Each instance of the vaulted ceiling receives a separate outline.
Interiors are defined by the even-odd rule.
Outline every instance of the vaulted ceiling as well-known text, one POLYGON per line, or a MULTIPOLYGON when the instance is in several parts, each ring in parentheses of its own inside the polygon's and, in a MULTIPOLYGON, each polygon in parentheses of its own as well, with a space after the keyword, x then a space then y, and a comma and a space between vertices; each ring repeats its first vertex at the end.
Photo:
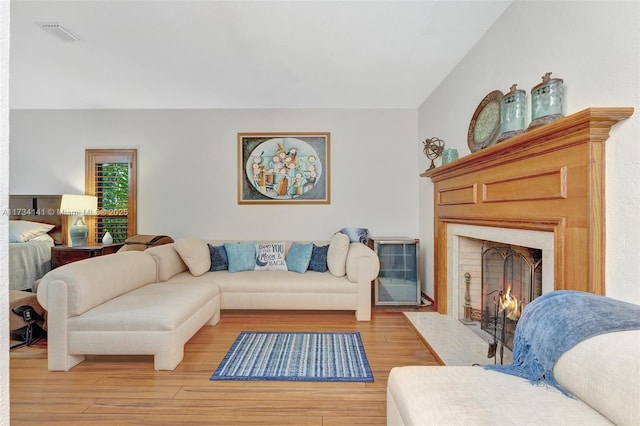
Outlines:
POLYGON ((417 108, 503 13, 513 0, 488 1, 482 0, 299 1, 129 0, 110 1, 90 0, 58 1, 11 0, 10 108, 417 108), (65 41, 38 27, 35 22, 58 22, 79 37, 80 41, 65 41))

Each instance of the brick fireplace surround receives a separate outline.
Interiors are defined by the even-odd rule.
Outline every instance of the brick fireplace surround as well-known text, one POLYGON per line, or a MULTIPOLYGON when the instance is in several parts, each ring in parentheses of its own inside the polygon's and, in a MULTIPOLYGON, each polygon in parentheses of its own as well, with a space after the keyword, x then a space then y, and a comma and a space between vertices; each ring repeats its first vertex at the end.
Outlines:
POLYGON ((612 126, 633 114, 633 108, 589 108, 545 125, 421 174, 422 177, 428 177, 434 182, 434 259, 435 271, 434 302, 439 313, 447 315, 448 269, 448 225, 463 225, 546 232, 553 236, 553 288, 579 290, 605 295, 605 181, 605 144, 612 126))

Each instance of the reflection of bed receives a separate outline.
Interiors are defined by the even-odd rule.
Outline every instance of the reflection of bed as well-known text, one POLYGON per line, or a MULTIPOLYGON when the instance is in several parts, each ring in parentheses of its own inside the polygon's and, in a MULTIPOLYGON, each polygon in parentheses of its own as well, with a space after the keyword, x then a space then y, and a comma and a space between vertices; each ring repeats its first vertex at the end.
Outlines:
POLYGON ((10 216, 10 235, 11 233, 11 221, 23 221, 55 225, 49 232, 24 242, 9 242, 9 290, 31 290, 33 283, 40 278, 50 270, 51 248, 55 244, 63 244, 62 217, 58 215, 60 195, 46 195, 42 196, 32 195, 11 195, 9 204, 10 216))

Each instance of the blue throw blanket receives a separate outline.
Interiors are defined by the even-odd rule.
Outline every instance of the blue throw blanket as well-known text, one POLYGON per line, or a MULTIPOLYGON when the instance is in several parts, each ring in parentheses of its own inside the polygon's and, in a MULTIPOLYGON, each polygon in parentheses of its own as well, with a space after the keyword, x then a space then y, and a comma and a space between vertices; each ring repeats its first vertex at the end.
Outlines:
POLYGON ((640 306, 585 292, 563 290, 545 293, 526 306, 516 328, 514 339, 513 362, 509 365, 489 365, 484 368, 522 377, 535 384, 546 383, 560 390, 567 395, 571 395, 555 381, 552 370, 556 362, 563 353, 587 338, 604 333, 636 329, 640 329, 640 306))
POLYGON ((358 242, 366 244, 369 238, 369 230, 366 228, 356 228, 346 227, 337 232, 342 233, 349 237, 351 242, 358 242))

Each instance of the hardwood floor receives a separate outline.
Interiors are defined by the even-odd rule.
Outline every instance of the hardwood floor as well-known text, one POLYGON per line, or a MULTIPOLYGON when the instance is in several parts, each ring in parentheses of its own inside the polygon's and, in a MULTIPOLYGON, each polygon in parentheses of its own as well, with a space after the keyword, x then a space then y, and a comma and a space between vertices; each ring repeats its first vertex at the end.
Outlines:
POLYGON ((352 312, 279 312, 224 311, 219 325, 204 327, 187 343, 183 362, 173 371, 154 371, 151 356, 91 357, 68 372, 48 372, 46 358, 10 357, 10 417, 12 425, 56 424, 73 425, 143 425, 157 424, 258 425, 386 425, 386 386, 388 374, 392 367, 406 365, 438 365, 437 361, 406 322, 400 312, 375 311, 371 322, 357 322, 352 312), (213 381, 209 379, 240 331, 359 331, 375 378, 374 383, 353 383, 249 381, 213 381))

